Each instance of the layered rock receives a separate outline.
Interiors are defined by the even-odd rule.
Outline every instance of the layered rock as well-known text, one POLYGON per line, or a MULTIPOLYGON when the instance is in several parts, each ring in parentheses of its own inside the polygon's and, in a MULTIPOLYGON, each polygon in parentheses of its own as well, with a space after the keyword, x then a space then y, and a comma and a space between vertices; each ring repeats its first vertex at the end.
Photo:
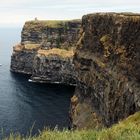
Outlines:
POLYGON ((136 14, 126 13, 97 13, 83 16, 82 21, 82 26, 81 37, 79 40, 74 58, 75 69, 76 69, 78 80, 78 84, 76 88, 75 94, 71 100, 71 118, 73 126, 80 128, 97 128, 103 126, 109 126, 130 115, 139 110, 140 110, 140 15, 136 14))
POLYGON ((31 21, 26 23, 22 31, 22 39, 20 44, 14 47, 11 62, 11 71, 21 73, 32 74, 31 79, 36 82, 59 83, 71 85, 75 85, 77 79, 77 86, 75 92, 75 94, 71 100, 71 106, 70 115, 73 127, 82 128, 97 128, 105 126, 109 126, 137 111, 140 110, 140 36, 140 15, 128 13, 97 13, 83 16, 82 23, 82 28, 80 31, 80 36, 74 56, 74 66, 73 63, 73 49, 76 45, 77 40, 79 35, 80 21, 37 21, 31 21))
POLYGON ((66 84, 75 85, 75 74, 73 65, 72 61, 73 57, 73 51, 76 45, 76 41, 78 37, 80 28, 81 22, 80 20, 62 21, 42 21, 34 20, 36 21, 32 21, 26 22, 23 28, 21 38, 21 43, 17 45, 13 48, 13 53, 11 59, 11 71, 21 73, 28 74, 32 74, 31 79, 34 81, 38 82, 57 83, 61 83, 66 84))
POLYGON ((37 54, 34 59, 33 67, 33 71, 31 79, 34 81, 39 82, 45 83, 44 82, 60 84, 72 85, 75 86, 76 84, 76 77, 74 67, 72 60, 73 56, 73 50, 69 51, 62 49, 54 48, 46 51, 41 49, 39 50, 38 50, 37 54))
POLYGON ((62 21, 54 21, 50 20, 46 21, 40 21, 36 20, 38 21, 30 21, 26 22, 23 28, 22 33, 21 40, 21 44, 40 44, 40 47, 44 49, 57 48, 63 48, 68 49, 71 47, 75 47, 75 45, 77 41, 80 27, 81 23, 81 21, 80 20, 62 21))
POLYGON ((13 47, 13 51, 11 59, 11 71, 14 72, 28 74, 30 74, 31 76, 33 69, 34 58, 36 54, 39 47, 39 44, 29 44, 23 45, 19 44, 13 47))

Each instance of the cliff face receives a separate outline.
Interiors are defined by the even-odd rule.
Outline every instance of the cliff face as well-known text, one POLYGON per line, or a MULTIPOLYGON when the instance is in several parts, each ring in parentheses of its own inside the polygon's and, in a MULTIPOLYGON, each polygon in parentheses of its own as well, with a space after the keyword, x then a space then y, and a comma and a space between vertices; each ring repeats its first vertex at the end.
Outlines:
POLYGON ((20 44, 14 47, 11 62, 11 71, 21 73, 32 74, 31 79, 36 82, 59 83, 71 85, 77 84, 74 96, 72 97, 71 102, 70 116, 73 127, 82 128, 97 128, 105 126, 109 126, 137 111, 140 110, 140 14, 122 13, 118 14, 114 13, 97 13, 83 16, 81 29, 79 33, 80 25, 81 24, 79 20, 69 21, 34 21, 26 22, 22 32, 22 39, 20 44), (73 60, 73 53, 79 34, 80 36, 73 60))
POLYGON ((140 110, 140 15, 136 14, 126 13, 115 14, 117 13, 98 13, 96 14, 91 14, 83 16, 82 22, 82 26, 81 37, 79 40, 74 59, 75 68, 77 73, 78 80, 78 84, 76 88, 75 94, 71 100, 71 118, 73 126, 80 128, 89 128, 105 126, 109 126, 130 115, 139 110, 140 110))
POLYGON ((44 49, 57 48, 61 48, 68 49, 71 47, 75 47, 75 43, 76 44, 79 32, 80 24, 81 26, 81 22, 80 20, 62 21, 53 21, 50 20, 46 21, 32 21, 26 22, 23 28, 22 33, 21 40, 21 44, 40 44, 40 47, 44 49))
POLYGON ((33 68, 33 64, 34 58, 39 47, 39 45, 35 44, 33 45, 34 47, 33 48, 29 48, 29 46, 32 46, 32 45, 32 44, 23 45, 19 44, 13 47, 13 53, 11 59, 11 71, 21 73, 28 74, 32 74, 33 68))
POLYGON ((72 85, 76 85, 76 79, 75 74, 74 65, 72 62, 73 55, 73 51, 66 51, 68 50, 54 48, 46 51, 42 50, 43 49, 38 50, 37 54, 34 59, 33 68, 34 71, 33 72, 31 79, 34 81, 38 81, 43 83, 44 82, 60 84, 72 85))
POLYGON ((17 45, 13 48, 13 53, 11 59, 11 71, 16 72, 28 74, 32 74, 31 79, 34 81, 38 82, 57 83, 70 84, 75 85, 75 74, 74 67, 72 62, 73 56, 73 51, 76 45, 76 41, 78 37, 80 28, 81 22, 80 20, 64 21, 41 21, 35 20, 37 21, 32 21, 26 22, 23 28, 21 36, 21 43, 17 45))

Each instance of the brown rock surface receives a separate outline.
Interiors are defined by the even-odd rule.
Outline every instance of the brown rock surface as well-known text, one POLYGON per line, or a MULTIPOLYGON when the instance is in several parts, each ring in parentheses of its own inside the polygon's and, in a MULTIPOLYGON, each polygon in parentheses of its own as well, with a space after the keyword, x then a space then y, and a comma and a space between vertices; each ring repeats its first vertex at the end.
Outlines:
MULTIPOLYGON (((77 99, 75 103, 72 102, 71 110, 70 114, 73 125, 79 128, 87 128, 87 124, 92 124, 96 118, 98 123, 97 123, 96 127, 103 125, 105 126, 109 126, 130 115, 139 110, 140 110, 140 14, 124 13, 96 13, 83 16, 82 21, 81 37, 78 42, 77 47, 74 58, 74 62, 77 75, 78 79, 78 85, 76 88, 75 95, 74 95, 77 99), (85 108, 83 107, 83 103, 87 107, 85 108)), ((95 125, 90 125, 89 128, 94 127, 95 129, 95 125)))

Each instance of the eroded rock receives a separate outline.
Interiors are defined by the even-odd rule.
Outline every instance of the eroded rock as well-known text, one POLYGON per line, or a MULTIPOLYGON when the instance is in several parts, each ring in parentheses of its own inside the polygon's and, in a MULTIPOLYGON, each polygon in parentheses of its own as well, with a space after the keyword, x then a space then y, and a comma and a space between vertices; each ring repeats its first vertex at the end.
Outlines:
POLYGON ((46 50, 41 50, 43 49, 38 50, 37 54, 34 59, 33 68, 34 71, 33 71, 31 79, 34 81, 39 82, 43 82, 61 84, 71 85, 75 86, 76 84, 76 78, 73 61, 73 50, 69 51, 63 49, 59 49, 55 48, 54 49, 46 50))
POLYGON ((136 14, 128 13, 97 13, 83 16, 82 22, 81 37, 79 40, 74 58, 75 69, 77 73, 78 84, 74 96, 78 99, 74 105, 72 102, 71 112, 70 112, 73 125, 79 128, 87 128, 87 124, 93 124, 88 127, 92 128, 104 126, 109 126, 130 115, 139 110, 140 110, 140 46, 140 15, 136 14), (98 125, 95 125, 94 120, 97 119, 98 125), (83 103, 87 107, 85 108, 83 107, 83 103), (90 113, 87 111, 89 107, 90 113))
POLYGON ((72 62, 73 58, 73 52, 76 46, 76 43, 79 33, 81 22, 80 20, 62 21, 40 21, 36 20, 38 21, 32 21, 26 22, 23 28, 22 33, 21 43, 13 48, 13 53, 11 59, 11 71, 14 72, 22 73, 27 74, 32 74, 31 79, 35 82, 57 83, 60 84, 74 85, 76 84, 75 77, 75 72, 74 67, 72 62))

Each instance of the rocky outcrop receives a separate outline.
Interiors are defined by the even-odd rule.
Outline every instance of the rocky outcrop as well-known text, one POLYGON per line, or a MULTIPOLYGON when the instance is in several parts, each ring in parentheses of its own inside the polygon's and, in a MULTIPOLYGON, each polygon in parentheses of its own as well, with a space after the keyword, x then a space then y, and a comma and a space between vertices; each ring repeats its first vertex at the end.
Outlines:
POLYGON ((71 85, 75 85, 76 81, 75 80, 75 72, 74 67, 72 62, 73 56, 73 51, 76 45, 76 41, 78 37, 80 28, 81 22, 80 20, 62 21, 42 21, 34 20, 36 21, 32 21, 26 22, 23 28, 21 36, 21 43, 17 45, 13 48, 13 53, 11 59, 11 71, 21 73, 33 75, 31 77, 31 79, 35 82, 59 83, 71 85))
POLYGON ((139 110, 140 110, 140 15, 136 14, 126 13, 97 13, 83 16, 82 20, 82 24, 81 37, 79 40, 74 58, 75 69, 77 73, 78 81, 76 89, 75 94, 71 100, 71 118, 73 127, 82 128, 96 128, 104 126, 109 126, 130 115, 139 110))
POLYGON ((68 49, 71 47, 75 47, 76 42, 77 42, 80 26, 81 25, 81 21, 80 20, 62 21, 55 21, 49 20, 47 21, 32 21, 26 22, 23 28, 22 33, 21 40, 21 44, 40 44, 40 47, 44 49, 57 48, 61 48, 68 49))
POLYGON ((72 85, 75 86, 76 84, 76 80, 74 66, 72 61, 73 55, 73 50, 69 51, 62 49, 52 48, 54 49, 46 50, 41 50, 43 49, 38 50, 37 54, 34 59, 33 67, 33 71, 31 79, 34 81, 39 82, 45 83, 44 82, 60 84, 72 85))
POLYGON ((36 54, 39 47, 39 43, 37 46, 37 44, 31 45, 33 44, 29 44, 23 45, 19 44, 13 47, 13 53, 11 59, 11 71, 14 72, 28 74, 30 74, 31 76, 33 69, 34 58, 36 54), (29 46, 33 46, 34 47, 29 47, 29 46))

